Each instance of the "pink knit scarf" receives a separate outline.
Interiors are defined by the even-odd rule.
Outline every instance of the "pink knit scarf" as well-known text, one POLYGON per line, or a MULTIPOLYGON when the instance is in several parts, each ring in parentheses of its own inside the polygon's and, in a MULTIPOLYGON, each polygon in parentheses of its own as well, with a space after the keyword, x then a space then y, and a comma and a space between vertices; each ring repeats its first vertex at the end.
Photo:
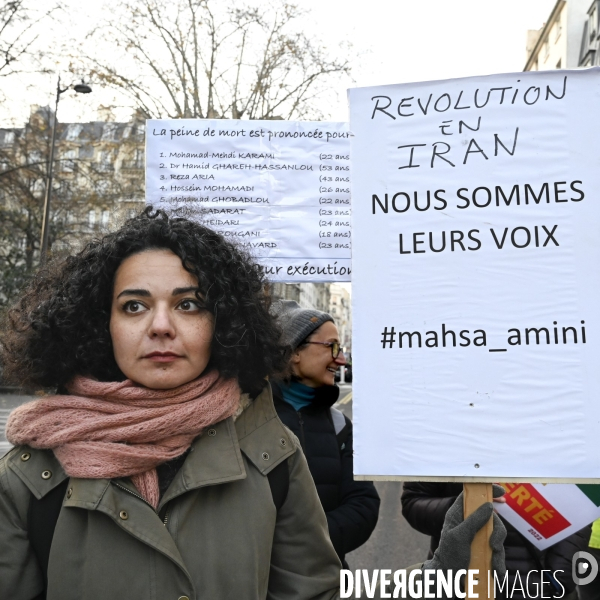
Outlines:
POLYGON ((160 500, 156 466, 180 455, 190 447, 191 443, 205 428, 234 414, 239 404, 240 390, 236 380, 223 380, 215 370, 193 381, 171 390, 154 390, 139 386, 131 381, 105 383, 78 376, 66 387, 71 395, 50 396, 24 404, 10 414, 6 428, 6 437, 14 445, 27 444, 34 448, 51 449, 69 476, 92 479, 130 477, 142 496, 156 509, 160 500))

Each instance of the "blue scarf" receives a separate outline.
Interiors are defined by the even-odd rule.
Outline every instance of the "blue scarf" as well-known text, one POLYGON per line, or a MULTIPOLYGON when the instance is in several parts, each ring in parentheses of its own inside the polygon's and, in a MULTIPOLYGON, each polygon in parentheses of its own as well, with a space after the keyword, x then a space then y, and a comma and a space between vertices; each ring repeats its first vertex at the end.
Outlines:
POLYGON ((296 411, 298 411, 312 403, 315 397, 315 389, 295 381, 291 381, 290 384, 281 383, 280 387, 284 401, 291 405, 296 411))

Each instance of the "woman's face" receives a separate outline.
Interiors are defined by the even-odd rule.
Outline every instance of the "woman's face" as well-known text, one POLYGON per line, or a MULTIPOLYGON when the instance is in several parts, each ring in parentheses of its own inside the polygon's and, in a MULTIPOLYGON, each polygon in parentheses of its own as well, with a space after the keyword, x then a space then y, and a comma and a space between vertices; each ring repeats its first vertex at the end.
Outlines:
MULTIPOLYGON (((294 374, 300 382, 310 387, 316 388, 327 385, 335 385, 335 373, 340 365, 345 365, 346 361, 342 351, 335 360, 332 356, 332 348, 323 345, 311 343, 295 351, 292 357, 292 369, 294 374)), ((308 341, 313 342, 340 342, 337 328, 333 322, 327 321, 312 333, 308 341)))
POLYGON ((183 268, 180 258, 169 250, 149 250, 128 257, 120 265, 115 275, 110 322, 110 331, 115 359, 119 367, 126 377, 146 387, 156 389, 171 389, 193 380, 205 370, 210 358, 214 326, 212 314, 202 306, 195 296, 198 284, 195 278, 183 268))

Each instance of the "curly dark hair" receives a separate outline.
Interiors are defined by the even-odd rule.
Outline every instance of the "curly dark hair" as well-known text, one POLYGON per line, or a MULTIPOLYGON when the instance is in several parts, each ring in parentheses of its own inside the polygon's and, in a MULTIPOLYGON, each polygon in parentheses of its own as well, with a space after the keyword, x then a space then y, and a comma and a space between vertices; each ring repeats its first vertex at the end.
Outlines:
POLYGON ((203 303, 214 316, 215 326, 210 366, 216 368, 225 377, 236 377, 243 391, 256 395, 264 386, 266 377, 285 373, 288 357, 286 350, 279 343, 280 331, 269 311, 270 302, 263 269, 244 251, 225 240, 221 235, 191 220, 171 216, 148 207, 139 215, 127 221, 121 229, 89 243, 76 255, 42 269, 25 289, 19 302, 7 313, 0 340, 0 356, 5 380, 26 387, 62 388, 76 374, 94 377, 101 381, 117 381, 125 378, 115 362, 109 329, 114 277, 119 266, 128 256, 152 249, 168 249, 180 257, 183 267, 198 280, 203 303))

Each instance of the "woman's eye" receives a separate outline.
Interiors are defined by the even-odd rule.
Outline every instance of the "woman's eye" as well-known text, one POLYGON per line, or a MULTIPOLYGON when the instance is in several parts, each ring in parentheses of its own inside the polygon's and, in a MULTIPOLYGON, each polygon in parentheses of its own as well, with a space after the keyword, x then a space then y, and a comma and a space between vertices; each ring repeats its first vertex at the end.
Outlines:
POLYGON ((123 309, 125 312, 132 313, 137 313, 141 312, 145 309, 144 305, 137 301, 128 301, 123 305, 123 309))
POLYGON ((184 311, 197 311, 202 308, 197 300, 186 299, 181 301, 178 308, 184 311))

